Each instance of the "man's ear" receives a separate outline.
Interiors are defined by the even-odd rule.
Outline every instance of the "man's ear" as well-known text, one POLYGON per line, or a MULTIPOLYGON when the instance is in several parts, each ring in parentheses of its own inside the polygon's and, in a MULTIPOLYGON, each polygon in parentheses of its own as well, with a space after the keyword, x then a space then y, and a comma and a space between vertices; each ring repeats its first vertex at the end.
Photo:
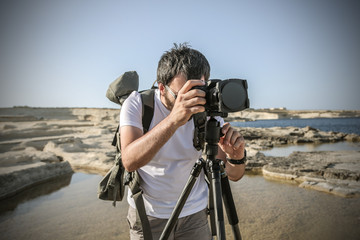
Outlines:
POLYGON ((158 82, 158 87, 160 91, 161 95, 164 95, 166 90, 165 86, 163 85, 165 84, 159 83, 158 82))

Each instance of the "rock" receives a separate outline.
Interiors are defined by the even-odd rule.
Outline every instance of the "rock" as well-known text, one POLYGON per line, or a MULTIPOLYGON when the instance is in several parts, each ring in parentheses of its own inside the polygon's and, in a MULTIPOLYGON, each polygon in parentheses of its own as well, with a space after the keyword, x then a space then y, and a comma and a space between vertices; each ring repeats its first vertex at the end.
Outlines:
POLYGON ((11 151, 4 153, 0 153, 1 165, 2 169, 3 167, 14 166, 21 164, 27 164, 37 162, 60 162, 61 158, 60 160, 54 153, 50 152, 45 152, 39 151, 32 147, 28 147, 24 150, 18 151, 11 151))
POLYGON ((83 144, 82 140, 78 138, 73 138, 71 142, 67 141, 66 143, 56 144, 55 143, 51 141, 46 144, 43 151, 46 152, 60 152, 58 151, 71 153, 78 152, 83 152, 87 145, 83 144))
POLYGON ((317 139, 321 137, 321 135, 317 132, 319 131, 315 131, 311 130, 313 131, 309 131, 304 134, 304 137, 307 139, 317 139))
POLYGON ((73 171, 69 162, 59 162, 57 163, 50 163, 30 164, 25 168, 14 168, 13 170, 0 175, 0 200, 4 198, 9 197, 21 191, 34 185, 51 179, 63 175, 71 174, 73 171))
POLYGON ((333 184, 325 182, 311 182, 305 181, 299 185, 299 187, 311 189, 319 191, 337 195, 343 197, 359 197, 360 195, 360 186, 355 186, 343 184, 341 187, 337 184, 333 184))
POLYGON ((351 142, 360 142, 360 136, 355 134, 348 134, 345 136, 345 140, 351 142))
POLYGON ((316 132, 318 132, 318 130, 309 126, 305 126, 307 127, 303 128, 303 131, 307 132, 311 131, 316 132))
POLYGON ((351 197, 356 197, 360 196, 360 151, 341 151, 339 152, 296 152, 287 157, 266 157, 262 159, 265 163, 262 168, 262 174, 268 178, 294 181, 300 183, 299 187, 304 187, 326 192, 342 196, 351 197))

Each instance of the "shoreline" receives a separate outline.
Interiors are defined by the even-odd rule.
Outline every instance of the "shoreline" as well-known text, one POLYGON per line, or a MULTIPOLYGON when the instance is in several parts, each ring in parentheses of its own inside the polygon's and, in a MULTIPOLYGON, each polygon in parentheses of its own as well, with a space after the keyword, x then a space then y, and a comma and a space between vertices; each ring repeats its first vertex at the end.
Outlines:
MULTIPOLYGON (((55 177, 72 173, 75 171, 96 173, 104 175, 112 166, 115 155, 115 150, 111 143, 118 123, 119 109, 73 108, 18 108, 0 108, 0 184, 1 188, 0 199, 7 198, 38 183, 49 180, 55 177)), ((247 143, 248 157, 247 172, 254 172, 275 180, 295 182, 301 187, 322 191, 344 197, 360 197, 360 151, 294 153, 287 157, 267 157, 259 151, 279 145, 286 146, 299 143, 314 143, 347 141, 354 142, 360 142, 360 136, 352 134, 325 132, 309 127, 302 128, 288 127, 287 128, 275 127, 266 129, 260 128, 239 128, 247 143)), ((259 111, 248 110, 247 115, 257 116, 260 121, 259 111)), ((326 116, 338 116, 345 111, 338 111, 331 114, 326 110, 326 116)), ((360 117, 360 111, 352 111, 352 117, 360 117)), ((283 115, 285 110, 281 110, 283 116, 295 116, 293 111, 283 115)), ((268 112, 262 117, 269 117, 268 112)), ((312 116, 316 116, 312 110, 312 116)), ((349 116, 349 110, 345 114, 349 116)))
POLYGON ((228 121, 249 121, 262 120, 285 119, 294 119, 329 118, 343 118, 356 117, 360 117, 360 110, 287 110, 284 108, 274 108, 270 109, 247 109, 243 111, 234 113, 230 113, 226 119, 228 121))
MULTIPOLYGON (((288 110, 284 108, 254 109, 250 108, 242 111, 228 114, 227 121, 252 121, 259 120, 282 119, 327 118, 343 118, 360 117, 360 110, 288 110)), ((48 119, 57 118, 61 119, 62 114, 72 119, 83 117, 86 112, 91 113, 97 112, 101 115, 102 113, 107 112, 110 114, 118 114, 121 108, 94 108, 76 107, 72 108, 68 107, 38 107, 17 106, 13 107, 6 107, 0 108, 0 123, 7 115, 15 118, 18 117, 20 121, 22 117, 24 119, 27 115, 34 120, 38 120, 42 118, 48 119)))

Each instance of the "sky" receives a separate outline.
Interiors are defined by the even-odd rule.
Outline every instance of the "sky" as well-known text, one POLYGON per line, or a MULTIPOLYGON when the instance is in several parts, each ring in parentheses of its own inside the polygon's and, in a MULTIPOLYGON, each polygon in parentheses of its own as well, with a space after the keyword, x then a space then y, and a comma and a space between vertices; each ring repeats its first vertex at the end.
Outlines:
POLYGON ((140 80, 139 90, 148 89, 156 79, 157 64, 162 54, 178 43, 187 42, 205 55, 211 66, 211 78, 222 79, 239 78, 248 80, 250 104, 251 108, 284 108, 296 110, 360 110, 360 0, 233 0, 212 1, 197 0, 166 1, 114 0, 1 0, 0 8, 0 107, 24 106, 37 107, 75 107, 118 108, 116 104, 109 101, 105 95, 109 84, 124 72, 134 70, 139 74, 140 80))

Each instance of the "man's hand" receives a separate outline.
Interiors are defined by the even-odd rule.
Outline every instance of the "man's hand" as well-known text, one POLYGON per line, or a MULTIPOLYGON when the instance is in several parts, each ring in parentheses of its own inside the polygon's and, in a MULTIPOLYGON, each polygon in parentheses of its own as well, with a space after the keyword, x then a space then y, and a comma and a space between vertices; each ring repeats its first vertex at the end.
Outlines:
POLYGON ((205 97, 205 92, 199 89, 191 89, 195 86, 201 86, 205 83, 201 80, 188 80, 179 91, 173 108, 169 116, 170 119, 173 120, 176 125, 181 126, 185 124, 190 118, 194 114, 205 111, 205 107, 203 106, 206 102, 205 97))
POLYGON ((225 123, 223 127, 222 128, 222 133, 225 135, 219 139, 219 145, 223 152, 226 153, 227 157, 231 159, 239 160, 243 158, 244 156, 245 142, 243 136, 237 131, 233 128, 231 126, 229 123, 225 123))

